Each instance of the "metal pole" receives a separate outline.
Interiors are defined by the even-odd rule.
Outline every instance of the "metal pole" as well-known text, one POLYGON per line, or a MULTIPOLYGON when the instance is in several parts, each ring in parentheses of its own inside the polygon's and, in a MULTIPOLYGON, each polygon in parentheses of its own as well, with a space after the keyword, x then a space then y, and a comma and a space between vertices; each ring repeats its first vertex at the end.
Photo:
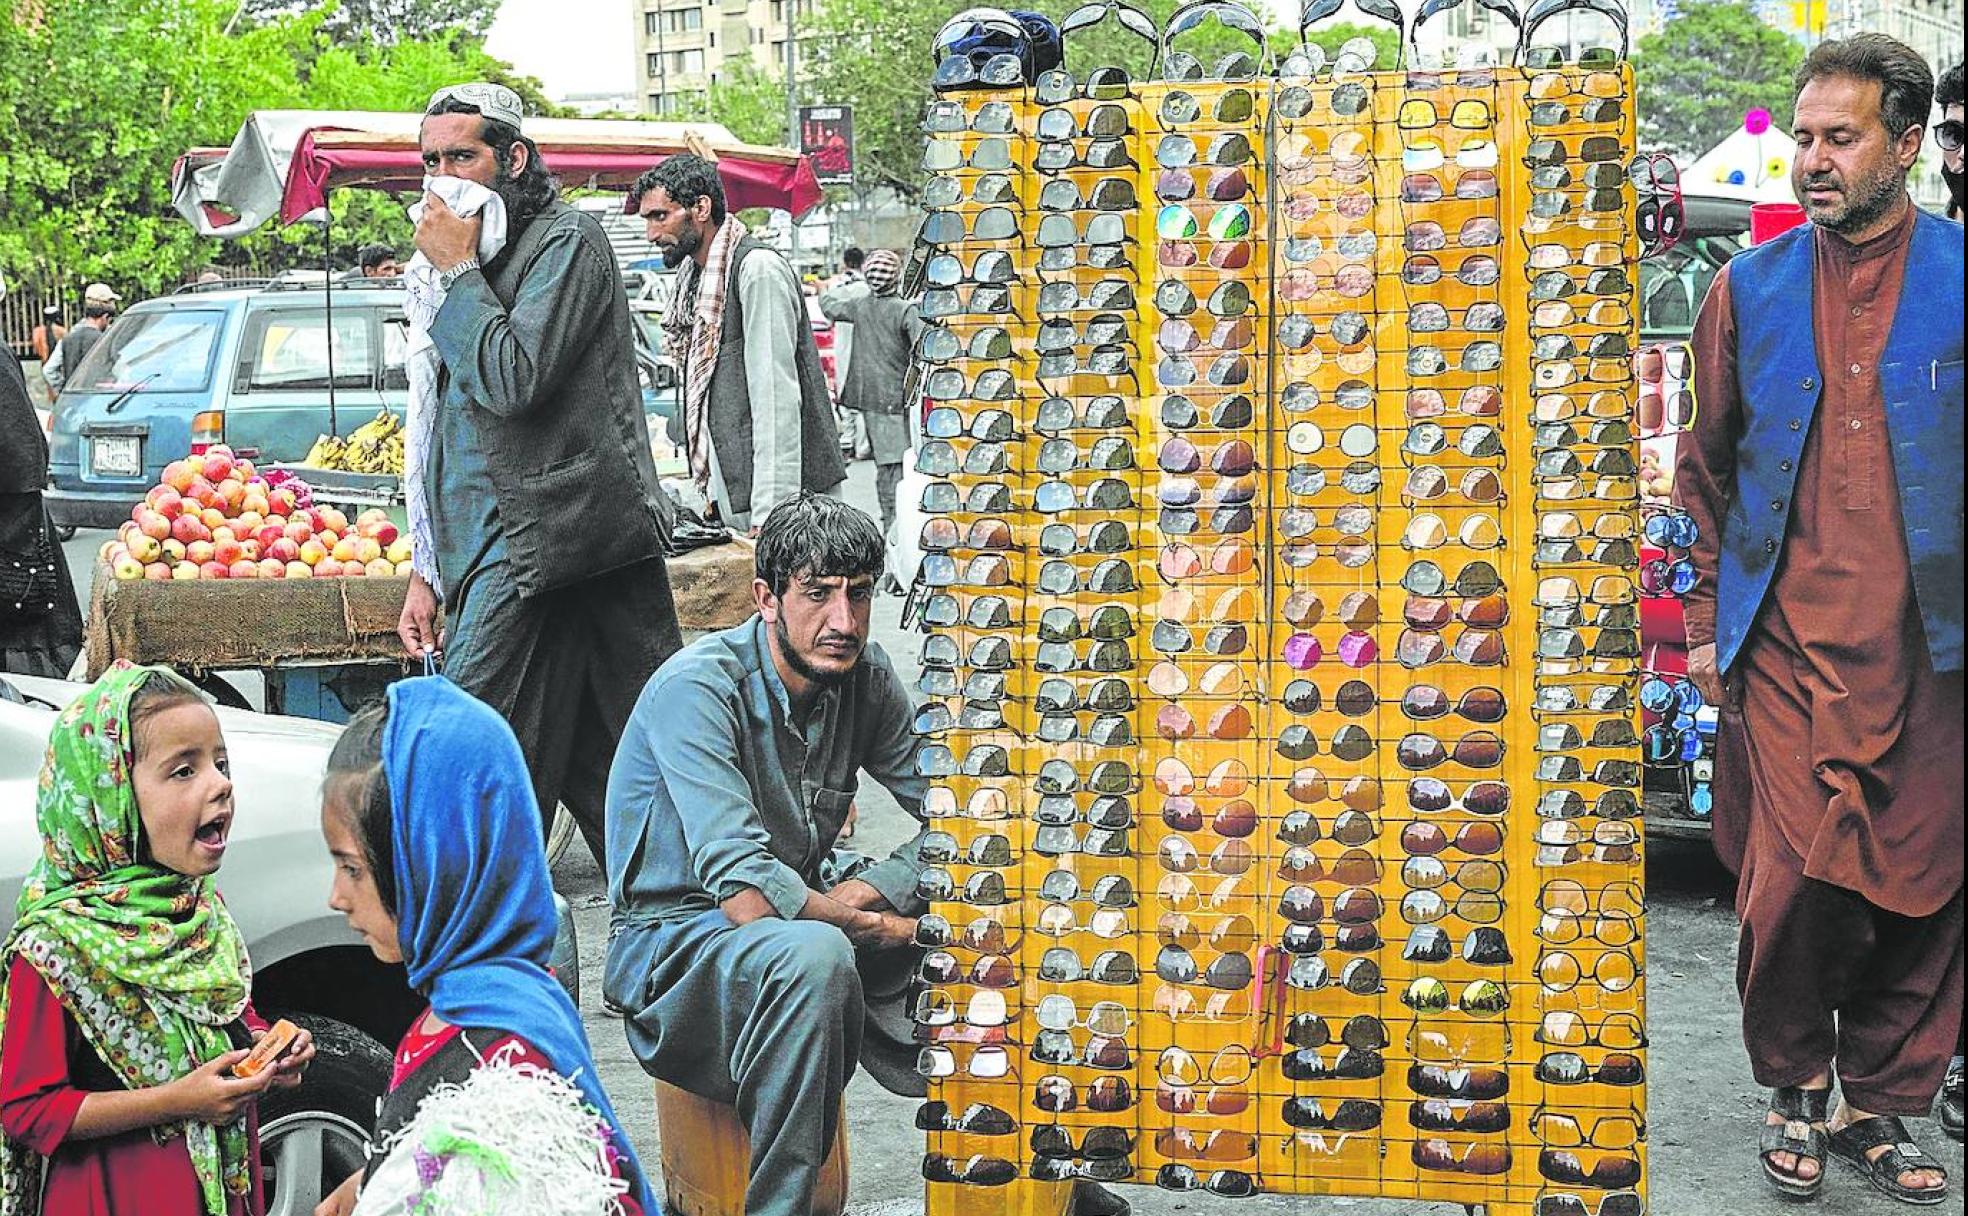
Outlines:
POLYGON ((796 0, 784 0, 783 9, 785 17, 784 70, 787 99, 788 146, 796 151, 801 147, 796 75, 796 0))
POLYGON ((332 299, 334 275, 332 261, 332 211, 324 198, 323 208, 323 233, 324 307, 326 331, 326 358, 328 378, 328 402, 331 433, 340 438, 337 407, 334 350, 335 331, 332 299))

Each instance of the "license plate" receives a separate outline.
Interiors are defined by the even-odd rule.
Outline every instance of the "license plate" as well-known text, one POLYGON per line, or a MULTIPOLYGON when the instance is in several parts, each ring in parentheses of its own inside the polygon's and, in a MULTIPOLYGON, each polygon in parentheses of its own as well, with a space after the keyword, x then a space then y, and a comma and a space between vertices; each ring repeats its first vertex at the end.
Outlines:
POLYGON ((142 472, 140 442, 138 436, 98 436, 91 439, 91 467, 96 474, 110 476, 136 476, 142 472))

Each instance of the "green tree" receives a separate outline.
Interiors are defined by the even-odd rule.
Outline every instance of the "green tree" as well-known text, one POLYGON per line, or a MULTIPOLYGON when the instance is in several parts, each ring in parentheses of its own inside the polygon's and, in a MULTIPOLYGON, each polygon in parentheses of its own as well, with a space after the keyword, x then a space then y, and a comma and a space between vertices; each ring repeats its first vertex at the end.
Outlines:
POLYGON ((1640 39, 1634 59, 1643 142, 1691 159, 1705 153, 1741 126, 1746 112, 1756 108, 1768 109, 1786 125, 1792 101, 1791 80, 1805 53, 1797 41, 1762 21, 1750 4, 1737 0, 1691 0, 1661 30, 1640 39))
POLYGON ((728 61, 717 87, 699 95, 698 104, 663 117, 683 121, 696 119, 722 124, 741 142, 782 147, 786 141, 787 104, 783 76, 762 70, 747 58, 728 61))
MULTIPOLYGON (((485 77, 524 85, 537 98, 537 84, 511 80, 511 70, 467 37, 362 47, 338 45, 323 29, 326 10, 236 23, 237 0, 0 0, 0 266, 18 286, 65 292, 92 278, 112 282, 126 293, 164 291, 211 262, 270 270, 319 262, 322 236, 315 228, 269 226, 235 243, 201 238, 170 206, 171 166, 190 147, 226 147, 249 112, 271 108, 418 110, 436 86, 485 77)), ((371 192, 340 191, 332 199, 334 256, 345 263, 359 245, 375 239, 407 250, 410 230, 399 202, 371 192)))
POLYGON ((240 15, 256 21, 276 20, 320 9, 326 13, 321 29, 336 41, 356 45, 451 38, 461 34, 472 39, 481 39, 489 30, 502 0, 342 0, 326 6, 304 0, 239 0, 240 15))

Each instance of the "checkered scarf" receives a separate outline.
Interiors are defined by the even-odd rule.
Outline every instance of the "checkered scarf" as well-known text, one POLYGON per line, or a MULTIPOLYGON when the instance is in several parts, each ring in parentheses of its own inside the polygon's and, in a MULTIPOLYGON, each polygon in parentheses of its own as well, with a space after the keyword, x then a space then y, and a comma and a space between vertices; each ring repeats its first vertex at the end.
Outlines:
POLYGON ((687 454, 693 479, 701 492, 709 496, 711 467, 707 415, 712 378, 719 352, 730 261, 739 243, 749 231, 735 216, 728 215, 711 242, 704 267, 696 275, 694 302, 688 309, 671 308, 664 318, 664 327, 671 350, 681 346, 686 350, 684 417, 687 454))

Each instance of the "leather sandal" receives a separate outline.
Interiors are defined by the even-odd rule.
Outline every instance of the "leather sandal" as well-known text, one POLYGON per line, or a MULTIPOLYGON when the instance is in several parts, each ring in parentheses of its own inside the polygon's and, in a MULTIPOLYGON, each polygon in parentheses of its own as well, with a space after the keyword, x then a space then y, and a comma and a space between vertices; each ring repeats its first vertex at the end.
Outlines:
POLYGON ((1781 1125, 1764 1124, 1760 1140, 1759 1154, 1766 1177, 1777 1193, 1787 1199, 1802 1201, 1816 1199, 1823 1189, 1825 1165, 1828 1159, 1826 1130, 1820 1126, 1827 1121, 1831 1090, 1782 1087, 1772 1091, 1770 1111, 1786 1120, 1781 1125), (1819 1166, 1816 1177, 1805 1179, 1790 1170, 1780 1169, 1771 1158, 1779 1152, 1792 1154, 1801 1160, 1814 1160, 1819 1166))
POLYGON ((1946 1171, 1914 1142, 1904 1124, 1896 1115, 1880 1115, 1857 1121, 1829 1134, 1830 1149, 1836 1157, 1860 1171, 1876 1190, 1902 1202, 1920 1206, 1938 1205, 1947 1199, 1946 1171), (1943 1177, 1943 1185, 1936 1188, 1909 1188, 1898 1181, 1902 1175, 1913 1171, 1931 1171, 1943 1177), (1866 1154, 1885 1145, 1887 1150, 1871 1160, 1866 1154))

